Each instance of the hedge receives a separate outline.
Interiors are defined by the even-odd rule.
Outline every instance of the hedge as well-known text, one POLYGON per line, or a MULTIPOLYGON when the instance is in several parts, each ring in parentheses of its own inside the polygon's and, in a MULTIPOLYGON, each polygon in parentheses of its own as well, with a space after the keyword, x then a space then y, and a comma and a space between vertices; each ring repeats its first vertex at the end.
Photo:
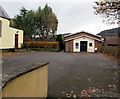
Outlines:
POLYGON ((37 48, 50 49, 59 49, 59 43, 57 42, 24 42, 23 46, 21 47, 26 48, 37 48))

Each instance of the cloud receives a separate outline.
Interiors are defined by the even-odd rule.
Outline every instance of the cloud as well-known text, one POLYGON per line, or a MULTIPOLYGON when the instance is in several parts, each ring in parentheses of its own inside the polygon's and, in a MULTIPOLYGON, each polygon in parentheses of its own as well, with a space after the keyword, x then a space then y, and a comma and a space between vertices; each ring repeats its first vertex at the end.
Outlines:
POLYGON ((97 0, 4 0, 5 1, 1 0, 0 1, 1 2, 68 2, 66 3, 71 2, 75 2, 73 3, 78 2, 91 2, 92 1, 92 2, 97 0))
MULTIPOLYGON (((95 0, 78 0, 74 2, 71 2, 74 0, 70 0, 69 2, 66 0, 62 1, 64 0, 53 0, 53 2, 51 2, 51 0, 48 3, 47 0, 44 0, 44 2, 37 0, 37 2, 31 2, 34 0, 25 0, 22 2, 16 2, 11 2, 9 1, 13 1, 11 0, 8 1, 10 2, 5 2, 8 0, 4 0, 5 1, 0 3, 6 11, 10 17, 14 17, 15 15, 19 13, 19 11, 23 6, 30 10, 31 9, 32 9, 36 10, 39 6, 44 7, 44 6, 47 2, 48 4, 53 10, 53 12, 57 15, 59 23, 58 25, 58 29, 57 33, 64 33, 68 32, 70 33, 82 31, 90 32, 91 33, 96 34, 106 29, 117 27, 117 25, 108 26, 104 23, 102 23, 103 18, 99 16, 94 15, 94 11, 93 7, 94 3, 93 1, 95 0), (26 1, 28 2, 25 2, 26 1)), ((18 0, 21 1, 23 0, 18 0)))

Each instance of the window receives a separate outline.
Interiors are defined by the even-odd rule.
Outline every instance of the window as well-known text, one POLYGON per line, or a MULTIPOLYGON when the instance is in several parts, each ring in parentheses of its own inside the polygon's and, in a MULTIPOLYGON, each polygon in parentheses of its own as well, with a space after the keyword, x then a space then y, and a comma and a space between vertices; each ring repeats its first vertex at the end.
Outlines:
POLYGON ((92 46, 92 43, 89 43, 89 46, 92 46))
POLYGON ((80 48, 79 47, 79 43, 76 43, 76 49, 80 48))
POLYGON ((1 38, 2 28, 2 21, 0 19, 0 36, 1 38))

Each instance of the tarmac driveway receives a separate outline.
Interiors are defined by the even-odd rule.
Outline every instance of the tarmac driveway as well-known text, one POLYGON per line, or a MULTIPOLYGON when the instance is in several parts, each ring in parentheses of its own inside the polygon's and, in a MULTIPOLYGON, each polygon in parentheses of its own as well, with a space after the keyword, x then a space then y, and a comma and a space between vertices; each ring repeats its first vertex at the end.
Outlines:
POLYGON ((20 67, 24 65, 32 64, 38 62, 49 62, 49 87, 48 96, 51 97, 77 97, 82 96, 82 97, 91 95, 93 97, 97 97, 101 96, 104 97, 108 97, 112 96, 117 97, 118 91, 118 74, 119 72, 118 67, 118 63, 115 62, 99 54, 93 53, 73 53, 55 52, 28 52, 30 53, 19 54, 8 56, 4 56, 3 59, 4 63, 3 64, 3 72, 6 72, 11 70, 12 68, 11 69, 7 69, 8 66, 15 65, 20 67))

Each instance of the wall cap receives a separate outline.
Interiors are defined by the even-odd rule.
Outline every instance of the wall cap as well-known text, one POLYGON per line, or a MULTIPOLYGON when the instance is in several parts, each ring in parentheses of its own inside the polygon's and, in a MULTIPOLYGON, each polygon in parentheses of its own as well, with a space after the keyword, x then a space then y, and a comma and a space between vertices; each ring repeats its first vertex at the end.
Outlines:
MULTIPOLYGON (((48 62, 44 63, 41 63, 33 64, 25 66, 23 66, 14 70, 10 72, 4 73, 1 75, 0 76, 0 81, 2 82, 2 85, 0 85, 1 88, 4 88, 5 87, 7 83, 16 78, 27 73, 37 69, 45 66, 49 64, 48 62), (2 80, 3 81, 1 81, 1 80, 2 80)), ((12 68, 14 68, 13 66, 12 68)))

